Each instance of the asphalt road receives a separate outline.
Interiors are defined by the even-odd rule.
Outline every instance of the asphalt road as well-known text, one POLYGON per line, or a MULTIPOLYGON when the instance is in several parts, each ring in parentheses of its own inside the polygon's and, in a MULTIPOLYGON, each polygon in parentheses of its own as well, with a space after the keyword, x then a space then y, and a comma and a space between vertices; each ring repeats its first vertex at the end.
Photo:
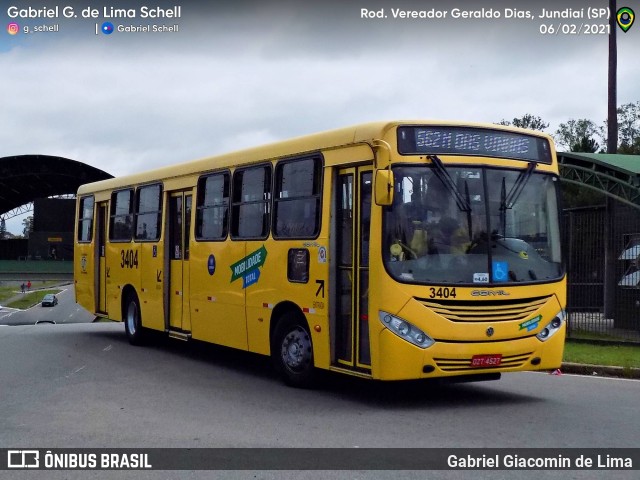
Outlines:
MULTIPOLYGON (((638 447, 640 443, 639 381, 580 376, 527 373, 504 375, 500 381, 435 387, 424 383, 383 384, 342 377, 327 376, 316 390, 298 390, 284 386, 273 373, 267 358, 193 342, 189 344, 160 338, 150 346, 131 347, 125 339, 123 324, 109 323, 65 324, 61 321, 54 324, 0 327, 0 445, 7 448, 152 447, 403 447, 508 447, 583 448, 638 447)), ((390 472, 324 472, 286 472, 285 476, 269 472, 247 475, 228 471, 224 478, 425 478, 425 472, 407 472, 395 476, 390 472)), ((470 478, 539 478, 564 472, 484 472, 467 472, 470 478)), ((604 472, 578 472, 570 478, 600 478, 604 472)), ((606 478, 637 478, 629 472, 606 472, 606 478)), ((60 472, 60 478, 86 478, 81 472, 60 472)), ((458 478, 465 472, 437 472, 437 477, 458 478)), ((150 478, 173 478, 158 472, 147 472, 150 478)), ((184 472, 175 472, 181 478, 191 478, 184 472)))
MULTIPOLYGON (((37 323, 48 323, 55 322, 56 324, 73 323, 84 323, 91 322, 96 317, 75 303, 74 296, 73 285, 70 284, 57 287, 62 291, 57 295, 59 302, 55 307, 42 307, 40 303, 26 310, 20 310, 4 307, 0 311, 0 325, 33 325, 37 323)), ((40 300, 42 299, 42 295, 34 291, 31 295, 40 300)))

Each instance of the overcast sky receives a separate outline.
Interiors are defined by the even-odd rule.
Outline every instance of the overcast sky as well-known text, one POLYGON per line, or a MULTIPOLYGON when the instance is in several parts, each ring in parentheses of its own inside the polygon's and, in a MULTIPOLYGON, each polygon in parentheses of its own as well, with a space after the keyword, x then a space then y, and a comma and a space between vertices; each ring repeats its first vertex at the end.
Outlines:
MULTIPOLYGON (((422 0, 297 1, 137 2, 95 0, 48 2, 15 0, 0 2, 4 24, 17 23, 21 33, 0 32, 0 58, 2 109, 0 116, 0 157, 25 154, 56 155, 84 162, 118 176, 272 141, 358 123, 386 119, 447 119, 494 122, 531 113, 551 123, 547 133, 554 133, 560 123, 585 117, 599 124, 606 118, 608 35, 543 35, 540 31, 559 24, 604 25, 607 19, 588 19, 588 7, 607 8, 608 1, 430 1, 422 0), (10 18, 9 6, 38 8, 43 5, 59 6, 59 18, 10 18), (140 6, 181 6, 181 18, 156 20, 141 18, 140 6), (447 12, 447 19, 394 19, 392 8, 447 12), (118 26, 161 25, 179 25, 178 33, 118 33, 118 26), (451 19, 454 9, 484 11, 486 16, 500 12, 500 18, 451 19), (538 19, 543 9, 583 13, 584 18, 538 19), (104 8, 133 8, 136 18, 104 18, 104 8), (58 32, 23 34, 24 28, 58 25, 58 32), (505 9, 532 12, 532 19, 507 19, 505 9), (117 30, 110 36, 94 32, 105 21, 111 21, 117 30), (99 19, 82 19, 82 10, 89 6, 99 9, 99 19), (361 10, 383 11, 387 18, 361 19, 361 10), (65 19, 62 10, 69 5, 80 18, 65 19)), ((618 28, 618 104, 640 101, 640 21, 625 34, 618 28)), ((18 220, 8 221, 9 231, 21 232, 18 220)))

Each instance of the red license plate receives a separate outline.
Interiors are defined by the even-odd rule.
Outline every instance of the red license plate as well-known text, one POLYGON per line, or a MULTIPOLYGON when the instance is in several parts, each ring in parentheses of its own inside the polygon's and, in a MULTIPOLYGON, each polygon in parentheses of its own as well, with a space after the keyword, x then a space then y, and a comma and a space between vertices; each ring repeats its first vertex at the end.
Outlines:
POLYGON ((476 355, 472 357, 471 362, 471 367, 493 367, 501 365, 502 355, 500 354, 491 354, 489 355, 476 355))

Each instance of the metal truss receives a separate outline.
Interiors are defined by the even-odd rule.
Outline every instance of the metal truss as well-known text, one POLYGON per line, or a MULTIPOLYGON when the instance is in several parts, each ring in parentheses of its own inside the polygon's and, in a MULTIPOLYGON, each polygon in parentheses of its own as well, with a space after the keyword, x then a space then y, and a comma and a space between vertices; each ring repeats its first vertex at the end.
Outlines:
MULTIPOLYGON (((24 214, 32 212, 34 207, 33 202, 32 202, 16 208, 10 211, 0 215, 0 218, 7 220, 24 214)), ((61 195, 55 195, 47 198, 62 199, 75 199, 77 195, 73 194, 65 194, 61 195)))
POLYGON ((640 179, 639 175, 599 163, 585 158, 577 159, 558 155, 561 180, 568 183, 574 184, 597 191, 640 210, 640 179))
POLYGON ((0 218, 7 220, 33 211, 33 203, 29 203, 24 205, 23 205, 7 212, 1 215, 0 214, 0 218))

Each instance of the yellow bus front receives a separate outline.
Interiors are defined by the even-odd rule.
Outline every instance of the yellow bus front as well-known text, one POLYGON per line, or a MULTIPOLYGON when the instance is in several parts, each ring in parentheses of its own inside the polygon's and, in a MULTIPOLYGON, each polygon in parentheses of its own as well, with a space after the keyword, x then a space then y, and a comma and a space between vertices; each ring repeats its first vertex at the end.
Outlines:
POLYGON ((376 181, 390 182, 385 188, 376 187, 376 206, 372 216, 372 236, 378 235, 379 242, 371 242, 370 257, 382 260, 371 263, 369 331, 371 338, 373 378, 388 380, 486 374, 512 371, 554 369, 561 365, 564 342, 566 294, 558 214, 559 181, 552 142, 547 136, 509 130, 459 126, 407 125, 391 130, 385 140, 391 151, 387 174, 378 176, 376 181))

